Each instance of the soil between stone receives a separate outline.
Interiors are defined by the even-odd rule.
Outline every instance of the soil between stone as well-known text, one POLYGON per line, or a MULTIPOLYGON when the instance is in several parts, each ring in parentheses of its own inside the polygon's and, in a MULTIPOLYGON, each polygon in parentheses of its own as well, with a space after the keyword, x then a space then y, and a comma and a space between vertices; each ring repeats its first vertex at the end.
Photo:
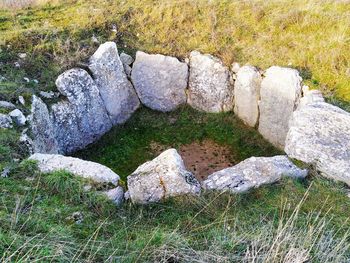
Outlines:
MULTIPOLYGON (((189 144, 182 145, 177 149, 179 153, 184 161, 186 168, 194 174, 198 181, 202 181, 206 179, 209 175, 215 172, 234 165, 238 161, 232 160, 231 156, 230 151, 228 147, 220 145, 211 140, 206 139, 206 140, 199 142, 193 142, 189 144)), ((158 154, 171 147, 164 146, 153 142, 151 145, 151 149, 158 154)))

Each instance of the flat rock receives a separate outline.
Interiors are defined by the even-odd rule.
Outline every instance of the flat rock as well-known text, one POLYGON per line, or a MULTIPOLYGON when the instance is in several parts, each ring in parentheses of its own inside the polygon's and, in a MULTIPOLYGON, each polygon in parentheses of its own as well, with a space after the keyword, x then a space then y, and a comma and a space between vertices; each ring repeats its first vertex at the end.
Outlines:
POLYGON ((289 160, 287 156, 276 156, 272 157, 252 157, 247 159, 232 167, 221 170, 210 175, 203 183, 203 188, 211 190, 228 190, 235 193, 245 192, 253 188, 256 188, 266 184, 271 184, 280 180, 284 176, 295 178, 303 178, 307 176, 307 170, 302 170, 296 166, 289 160))
POLYGON ((294 112, 290 123, 290 127, 286 141, 285 152, 291 157, 307 163, 315 164, 317 169, 326 177, 344 182, 350 186, 350 113, 330 104, 321 101, 321 102, 310 103, 300 107, 294 112))
POLYGON ((140 103, 136 93, 132 85, 125 74, 123 65, 118 54, 117 45, 113 42, 106 42, 100 46, 90 59, 89 66, 101 95, 102 98, 113 125, 124 123, 140 105, 140 103))
POLYGON ((13 103, 5 101, 0 101, 0 108, 10 109, 11 110, 16 109, 16 107, 13 103))
POLYGON ((0 128, 12 128, 12 121, 11 117, 5 114, 0 113, 0 128))
POLYGON ((88 179, 92 180, 98 183, 111 183, 117 186, 119 181, 119 176, 107 167, 97 163, 89 161, 85 161, 78 158, 68 157, 62 155, 54 154, 47 154, 35 153, 29 157, 30 160, 34 160, 38 162, 38 166, 39 170, 43 173, 49 173, 61 170, 65 170, 77 176, 88 179))
POLYGON ((196 109, 207 112, 221 112, 233 110, 234 103, 233 80, 229 70, 219 59, 209 55, 204 55, 197 51, 193 51, 190 55, 190 71, 189 78, 188 103, 191 106, 196 109))
POLYGON ((262 81, 260 94, 261 100, 259 106, 260 114, 259 123, 259 127, 258 129, 264 138, 280 149, 284 149, 285 141, 289 126, 289 121, 293 112, 298 105, 302 90, 301 83, 302 79, 297 70, 288 68, 273 66, 266 70, 265 77, 262 81))
POLYGON ((22 112, 18 109, 16 109, 12 111, 9 114, 9 115, 16 124, 16 125, 20 126, 24 126, 26 123, 26 118, 22 112))
POLYGON ((235 102, 234 111, 239 118, 243 120, 243 122, 252 127, 256 126, 259 116, 259 112, 258 103, 260 96, 260 89, 262 78, 259 72, 255 67, 249 66, 242 66, 237 72, 237 74, 234 89, 235 102))
POLYGON ((186 63, 180 62, 177 58, 155 54, 149 54, 139 51, 136 54, 136 59, 133 66, 131 78, 141 102, 146 106, 152 109, 164 112, 173 110, 180 105, 186 103, 186 95, 185 90, 187 86, 188 74, 188 67, 186 63))
POLYGON ((55 153, 59 153, 59 149, 58 144, 56 138, 56 132, 54 126, 50 117, 49 111, 45 103, 41 99, 34 95, 32 97, 31 114, 28 119, 30 124, 31 132, 33 139, 33 151, 36 153, 49 153, 53 154, 55 153))
POLYGON ((153 202, 157 202, 163 199, 170 197, 188 194, 200 194, 200 185, 193 175, 193 174, 186 170, 184 163, 180 156, 175 149, 170 149, 165 151, 153 160, 145 163, 138 167, 131 175, 127 177, 128 192, 133 203, 139 203, 143 204, 153 202))
POLYGON ((59 152, 64 154, 71 153, 77 150, 82 149, 99 138, 111 128, 112 124, 98 89, 95 83, 89 74, 85 70, 76 68, 67 71, 61 74, 56 81, 56 85, 61 94, 65 96, 66 100, 57 103, 52 105, 51 118, 56 135, 56 139, 59 147, 59 152))

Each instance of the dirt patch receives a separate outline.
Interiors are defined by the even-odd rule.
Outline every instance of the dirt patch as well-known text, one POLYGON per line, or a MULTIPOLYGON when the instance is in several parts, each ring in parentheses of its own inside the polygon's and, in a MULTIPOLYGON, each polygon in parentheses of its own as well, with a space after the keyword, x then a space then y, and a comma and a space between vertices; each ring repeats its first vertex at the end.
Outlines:
MULTIPOLYGON (((231 154, 228 147, 223 146, 216 143, 210 140, 205 140, 201 142, 194 142, 190 144, 179 146, 181 147, 177 150, 183 159, 186 166, 188 170, 192 172, 199 181, 203 181, 211 174, 222 169, 232 166, 235 162, 232 158, 231 154)), ((171 148, 154 142, 149 146, 154 153, 159 154, 169 148, 171 148)))

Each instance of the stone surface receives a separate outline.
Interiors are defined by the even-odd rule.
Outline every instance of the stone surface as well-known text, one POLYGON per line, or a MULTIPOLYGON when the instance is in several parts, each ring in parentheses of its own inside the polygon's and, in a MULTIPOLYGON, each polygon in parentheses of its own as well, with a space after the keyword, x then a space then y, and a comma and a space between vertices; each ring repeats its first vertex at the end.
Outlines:
POLYGON ((90 59, 89 67, 93 75, 108 113, 113 124, 117 124, 124 123, 140 105, 140 103, 136 93, 132 85, 125 74, 123 66, 118 54, 117 45, 113 42, 106 42, 100 46, 90 59))
POLYGON ((133 203, 141 203, 143 204, 153 202, 157 202, 165 198, 181 195, 190 194, 200 194, 200 187, 199 183, 191 173, 185 169, 184 163, 180 156, 175 149, 170 149, 165 151, 153 160, 145 163, 138 167, 131 175, 127 177, 128 191, 131 199, 133 203))
POLYGON ((31 110, 31 114, 28 119, 30 124, 31 132, 33 139, 33 151, 37 153, 59 153, 59 149, 58 144, 56 138, 56 132, 54 126, 50 117, 49 111, 45 103, 41 99, 34 95, 33 94, 32 101, 31 110))
MULTIPOLYGON (((25 100, 23 96, 19 96, 18 99, 19 103, 23 105, 24 107, 25 105, 25 100)), ((28 81, 26 82, 29 82, 29 80, 27 77, 28 81)))
POLYGON ((256 188, 266 184, 271 184, 278 181, 284 176, 296 178, 303 178, 307 176, 307 170, 302 170, 297 167, 285 156, 276 156, 272 157, 252 157, 245 160, 234 166, 214 173, 208 177, 208 179, 203 182, 203 188, 211 190, 228 190, 235 193, 245 192, 253 188, 256 188))
POLYGON ((303 97, 300 99, 298 107, 302 107, 306 105, 319 102, 323 102, 325 101, 322 94, 319 90, 307 90, 303 91, 303 97))
POLYGON ((307 163, 311 163, 316 164, 316 168, 326 177, 341 181, 350 185, 350 113, 330 104, 323 102, 316 102, 299 107, 293 114, 290 124, 290 128, 286 140, 285 152, 291 157, 307 163))
POLYGON ((79 69, 71 69, 60 75, 56 81, 56 85, 61 94, 65 96, 66 100, 52 105, 51 119, 53 123, 59 150, 59 153, 71 153, 77 150, 82 149, 99 138, 110 129, 112 125, 103 102, 100 96, 99 91, 93 80, 85 70, 79 69))
POLYGON ((34 153, 33 146, 33 142, 31 138, 27 135, 27 129, 25 129, 22 133, 19 139, 20 148, 24 150, 22 151, 29 155, 34 153))
POLYGON ((254 127, 257 123, 259 116, 259 112, 258 103, 260 96, 260 89, 262 78, 260 74, 256 68, 251 66, 243 66, 238 70, 235 83, 234 90, 235 102, 234 111, 237 116, 245 122, 248 126, 254 127))
POLYGON ((11 117, 5 114, 0 113, 0 128, 12 128, 12 121, 11 117))
POLYGON ((124 201, 124 191, 122 187, 120 186, 117 187, 106 191, 104 193, 107 197, 109 199, 113 202, 118 206, 122 204, 124 201))
POLYGON ((26 123, 26 118, 22 112, 18 109, 16 109, 12 111, 9 114, 9 115, 16 124, 16 125, 20 126, 24 126, 26 123))
POLYGON ((147 54, 138 50, 136 55, 136 59, 134 63, 131 78, 141 102, 146 106, 152 109, 165 112, 173 110, 180 105, 186 103, 186 95, 185 90, 187 86, 188 74, 188 67, 186 63, 181 63, 177 58, 155 54, 147 54))
POLYGON ((5 101, 0 101, 0 108, 10 109, 11 110, 16 109, 16 107, 13 103, 5 101))
POLYGON ((38 162, 38 167, 40 171, 44 173, 48 173, 57 171, 61 170, 65 170, 77 176, 85 178, 100 183, 111 183, 117 186, 119 181, 119 176, 107 167, 100 164, 89 161, 85 161, 80 159, 56 154, 47 154, 35 153, 29 157, 30 160, 34 160, 38 162))
POLYGON ((120 60, 121 60, 123 64, 130 66, 131 66, 131 65, 134 61, 134 59, 129 55, 123 52, 120 55, 120 60))
POLYGON ((263 135, 263 137, 267 140, 280 149, 284 148, 286 136, 289 128, 289 120, 298 103, 301 96, 301 82, 302 80, 297 70, 288 68, 273 66, 266 70, 265 77, 262 81, 260 94, 261 100, 259 106, 260 114, 258 131, 263 135))
POLYGON ((224 66, 222 62, 218 59, 209 55, 204 55, 194 50, 190 55, 190 72, 189 77, 188 104, 197 109, 208 112, 221 112, 233 110, 234 103, 233 80, 230 72, 228 68, 224 66))
POLYGON ((43 91, 40 91, 39 94, 42 98, 49 99, 57 98, 60 95, 52 91, 47 92, 43 91))

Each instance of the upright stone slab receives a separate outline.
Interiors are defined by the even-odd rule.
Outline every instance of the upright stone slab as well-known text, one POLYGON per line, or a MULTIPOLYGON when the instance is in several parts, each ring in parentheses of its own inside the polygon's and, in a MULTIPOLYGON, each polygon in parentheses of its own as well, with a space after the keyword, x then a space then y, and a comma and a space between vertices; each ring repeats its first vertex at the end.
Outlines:
POLYGON ((41 99, 34 95, 33 94, 32 101, 31 110, 31 114, 29 118, 30 128, 31 126, 31 132, 33 139, 33 149, 35 153, 49 153, 53 154, 59 152, 58 144, 56 138, 56 133, 54 129, 54 126, 50 118, 50 114, 46 105, 41 99))
POLYGON ((276 156, 272 157, 252 157, 247 159, 232 167, 221 170, 210 175, 203 183, 203 188, 211 190, 228 190, 235 193, 245 192, 253 188, 256 188, 266 184, 271 184, 278 181, 284 176, 295 178, 305 178, 307 175, 307 170, 303 170, 294 165, 288 158, 287 156, 276 156))
POLYGON ((51 116, 55 131, 60 153, 71 153, 77 150, 82 149, 91 143, 95 141, 112 127, 111 122, 97 87, 93 80, 85 70, 79 69, 71 69, 60 75, 56 81, 56 85, 61 94, 66 96, 67 100, 56 103, 52 107, 51 116))
MULTIPOLYGON (((321 101, 311 102, 299 107, 293 114, 290 124, 290 128, 286 140, 285 152, 291 157, 307 163, 315 164, 317 169, 326 177, 344 182, 350 186, 350 113, 330 104, 321 101)), ((320 100, 319 95, 313 98, 320 100)))
POLYGON ((186 170, 184 163, 181 157, 174 148, 165 151, 153 160, 145 163, 138 167, 131 175, 127 177, 127 181, 130 197, 133 203, 141 203, 143 204, 153 202, 157 202, 169 197, 188 194, 200 194, 200 185, 192 173, 186 170))
POLYGON ((177 58, 155 54, 147 54, 138 50, 133 66, 131 78, 140 99, 144 105, 152 109, 165 112, 173 110, 180 105, 186 103, 186 95, 185 91, 187 87, 188 75, 188 68, 186 63, 181 63, 177 58))
POLYGON ((284 149, 285 141, 288 131, 290 118, 298 103, 301 96, 301 83, 302 79, 297 70, 288 68, 273 66, 266 70, 265 78, 262 81, 260 95, 261 99, 259 107, 260 112, 259 125, 258 129, 265 139, 266 139, 280 149, 284 149))
POLYGON ((234 110, 235 114, 241 119, 249 126, 254 127, 257 123, 259 116, 259 112, 258 103, 260 96, 260 89, 262 78, 260 74, 256 68, 251 66, 243 66, 238 70, 234 88, 235 103, 234 110))
POLYGON ((190 55, 190 70, 189 81, 188 100, 188 104, 197 109, 207 112, 223 112, 232 110, 234 105, 233 81, 229 70, 219 59, 209 55, 204 55, 197 51, 193 51, 190 55))
POLYGON ((140 103, 136 93, 132 85, 125 74, 123 65, 118 54, 117 45, 113 42, 106 42, 100 46, 90 59, 89 67, 93 75, 108 113, 113 124, 117 124, 124 123, 140 105, 140 103))

